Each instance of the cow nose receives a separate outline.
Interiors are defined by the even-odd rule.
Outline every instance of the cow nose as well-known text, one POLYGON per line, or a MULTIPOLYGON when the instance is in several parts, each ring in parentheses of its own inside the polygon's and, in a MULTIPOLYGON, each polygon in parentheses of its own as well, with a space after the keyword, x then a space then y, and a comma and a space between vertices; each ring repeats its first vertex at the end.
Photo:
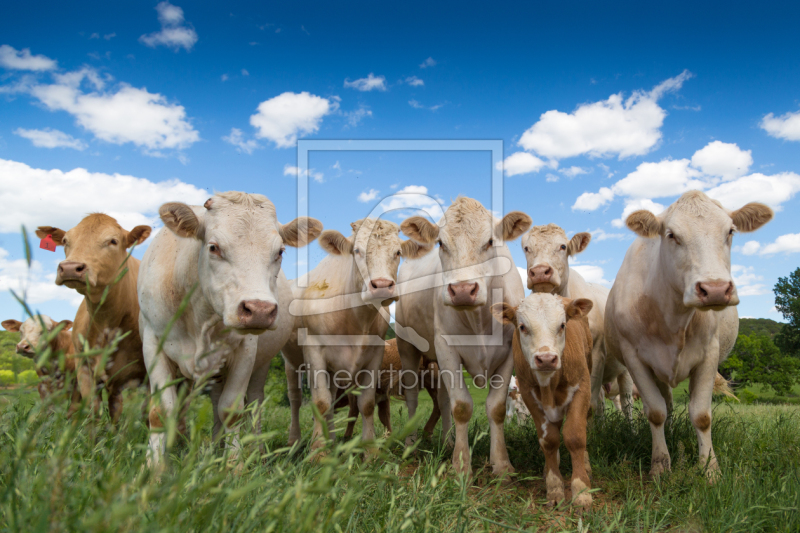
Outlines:
POLYGON ((558 355, 552 352, 546 352, 544 353, 537 353, 534 359, 535 364, 538 370, 556 370, 558 355))
POLYGON ((551 281, 553 270, 549 265, 539 265, 529 269, 529 277, 532 284, 548 283, 551 281))
POLYGON ((17 353, 27 353, 31 351, 31 347, 29 343, 25 342, 21 342, 16 345, 16 349, 17 353))
POLYGON ((728 305, 731 300, 734 286, 732 281, 716 281, 714 282, 698 282, 696 285, 696 293, 700 301, 703 306, 715 306, 728 305))
POLYGON ((242 328, 253 329, 267 329, 274 324, 277 317, 278 307, 276 303, 259 300, 245 300, 240 302, 237 311, 237 315, 242 328))
POLYGON ((372 294, 377 297, 388 298, 393 297, 395 289, 395 284, 394 280, 383 278, 378 278, 376 279, 372 279, 369 284, 369 289, 372 294))
POLYGON ((448 285, 448 290, 452 303, 457 306, 464 305, 475 305, 478 293, 479 286, 477 282, 460 282, 458 283, 452 283, 448 285))
POLYGON ((76 280, 81 281, 85 275, 88 266, 84 263, 72 261, 64 261, 58 264, 58 277, 62 280, 76 280))

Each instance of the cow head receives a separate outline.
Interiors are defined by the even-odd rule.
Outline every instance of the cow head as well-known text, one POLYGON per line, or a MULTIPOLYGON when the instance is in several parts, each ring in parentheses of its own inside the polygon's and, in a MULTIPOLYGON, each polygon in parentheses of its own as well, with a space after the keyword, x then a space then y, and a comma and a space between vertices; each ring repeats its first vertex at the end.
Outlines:
POLYGON ((560 293, 567 285, 569 277, 569 258, 585 250, 591 240, 591 234, 585 232, 579 233, 568 239, 563 229, 555 224, 549 224, 545 226, 535 226, 522 240, 522 245, 527 261, 527 287, 535 292, 560 293))
POLYGON ((731 261, 730 256, 733 236, 736 231, 749 232, 756 230, 771 220, 774 214, 768 206, 758 203, 750 203, 733 212, 726 211, 719 202, 711 199, 702 192, 690 191, 683 195, 663 213, 657 216, 646 210, 636 211, 627 218, 626 225, 639 236, 650 239, 660 239, 659 256, 661 274, 669 285, 682 295, 684 306, 707 310, 719 310, 739 303, 739 298, 731 273, 731 261))
POLYGON ((46 334, 56 329, 59 325, 63 325, 62 331, 71 329, 73 323, 69 320, 64 320, 60 322, 56 322, 46 315, 40 315, 38 316, 29 318, 24 322, 12 319, 3 321, 1 325, 8 331, 20 333, 20 340, 16 345, 16 353, 25 357, 34 358, 38 350, 39 352, 45 348, 46 334))
POLYGON ((496 275, 492 268, 491 260, 497 257, 500 247, 494 244, 495 239, 506 241, 516 239, 531 226, 530 216, 517 211, 511 212, 497 222, 477 200, 459 196, 444 214, 445 224, 440 227, 419 216, 412 217, 403 222, 401 229, 409 238, 424 244, 438 243, 444 284, 441 295, 444 305, 467 309, 479 307, 486 303, 488 294, 487 279, 496 275))
POLYGON ((525 359, 535 374, 544 378, 540 383, 549 381, 549 376, 562 367, 564 351, 566 343, 566 329, 568 320, 587 316, 593 306, 592 300, 578 299, 572 300, 545 293, 533 293, 524 299, 522 303, 516 308, 506 303, 500 303, 492 306, 493 315, 504 324, 513 324, 516 328, 516 336, 525 359))
POLYGON ((317 219, 302 217, 282 226, 278 221, 274 205, 264 195, 235 192, 217 193, 201 207, 191 207, 183 203, 173 202, 162 205, 159 211, 162 220, 167 228, 179 237, 196 240, 200 249, 198 260, 199 289, 217 314, 222 318, 224 325, 244 334, 258 334, 275 327, 278 313, 277 286, 285 246, 301 247, 317 237, 323 228, 317 219))
POLYGON ((401 258, 414 259, 423 256, 432 249, 410 240, 402 241, 399 236, 400 228, 394 223, 379 219, 367 218, 351 223, 353 234, 348 240, 340 232, 333 230, 325 230, 318 240, 325 251, 335 255, 352 255, 362 299, 365 303, 381 303, 386 306, 398 298, 396 287, 397 273, 401 258))
POLYGON ((123 264, 128 256, 128 248, 145 241, 151 232, 151 227, 143 225, 134 227, 131 231, 127 231, 120 226, 114 218, 99 212, 87 216, 76 226, 66 232, 51 226, 40 226, 35 234, 42 239, 51 234, 54 244, 64 246, 65 260, 60 262, 57 271, 56 284, 66 286, 89 298, 93 302, 99 302, 105 288, 113 283, 123 268, 123 264))

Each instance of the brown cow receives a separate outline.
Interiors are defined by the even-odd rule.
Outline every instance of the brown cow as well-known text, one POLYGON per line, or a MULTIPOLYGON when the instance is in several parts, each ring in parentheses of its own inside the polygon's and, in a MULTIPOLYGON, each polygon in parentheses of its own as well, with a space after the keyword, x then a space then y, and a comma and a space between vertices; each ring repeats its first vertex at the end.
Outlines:
POLYGON ((545 293, 530 294, 517 308, 505 303, 493 305, 493 313, 502 323, 515 325, 512 345, 514 364, 521 395, 535 421, 540 446, 545 456, 545 474, 548 501, 551 506, 564 499, 564 484, 559 468, 558 453, 562 423, 566 417, 564 428, 564 442, 571 455, 573 471, 571 485, 573 500, 576 505, 586 508, 591 507, 589 468, 586 450, 586 427, 591 395, 591 380, 586 357, 592 352, 592 336, 587 317, 593 303, 587 299, 572 300, 545 293))
MULTIPOLYGON (((94 396, 98 382, 107 388, 109 415, 116 422, 122 410, 122 391, 128 386, 142 383, 147 376, 142 353, 142 344, 139 333, 139 306, 136 289, 140 260, 128 256, 128 248, 145 241, 151 232, 151 227, 140 225, 127 232, 110 216, 98 212, 87 216, 75 227, 67 231, 49 226, 40 226, 35 233, 41 238, 51 235, 56 245, 64 246, 66 259, 58 264, 56 285, 64 285, 84 296, 74 320, 72 340, 76 354, 85 351, 84 342, 90 349, 105 347, 117 332, 129 334, 119 342, 116 350, 102 368, 98 368, 102 360, 102 355, 84 359, 77 370, 80 392, 84 400, 94 396), (126 267, 128 271, 120 277, 126 267)), ((94 403, 99 408, 99 394, 94 403)))

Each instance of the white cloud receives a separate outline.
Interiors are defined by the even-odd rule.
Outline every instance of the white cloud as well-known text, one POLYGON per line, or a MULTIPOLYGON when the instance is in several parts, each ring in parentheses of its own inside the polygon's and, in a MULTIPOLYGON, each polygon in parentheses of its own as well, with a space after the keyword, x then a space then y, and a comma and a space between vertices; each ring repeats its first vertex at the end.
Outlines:
POLYGON ((365 78, 357 79, 351 82, 348 77, 344 82, 344 88, 353 88, 363 92, 375 90, 384 91, 387 89, 385 76, 375 76, 372 72, 365 78))
POLYGON ((347 122, 348 126, 355 127, 365 118, 372 116, 372 111, 368 107, 361 105, 358 109, 351 111, 342 113, 345 118, 347 122))
POLYGON ((630 214, 639 210, 647 210, 657 215, 661 213, 665 210, 665 206, 648 199, 636 199, 627 201, 620 218, 612 220, 611 225, 618 228, 625 228, 625 221, 630 214))
POLYGON ((734 251, 739 252, 745 255, 753 255, 757 253, 761 246, 759 242, 754 240, 752 240, 747 242, 743 245, 734 247, 734 251))
MULTIPOLYGON (((296 177, 299 175, 302 175, 301 168, 287 164, 284 167, 284 175, 290 175, 296 177)), ((305 174, 312 178, 317 182, 320 183, 324 182, 324 177, 323 173, 315 171, 316 170, 312 168, 307 170, 305 174)))
POLYGON ((86 68, 77 71, 55 76, 56 82, 50 85, 42 84, 31 87, 29 92, 51 110, 63 110, 74 116, 78 124, 94 134, 98 139, 115 144, 133 143, 155 156, 155 151, 167 149, 183 149, 200 140, 199 135, 188 120, 183 106, 171 103, 161 94, 148 92, 146 88, 138 89, 122 82, 117 91, 104 91, 105 82, 94 69, 86 68), (85 79, 95 90, 86 93, 80 88, 85 79))
POLYGON ((706 175, 715 176, 728 180, 745 175, 753 163, 752 155, 750 150, 745 151, 740 149, 735 143, 724 143, 720 141, 714 141, 696 152, 691 159, 692 166, 699 169, 706 175))
POLYGON ((754 267, 748 267, 735 264, 731 266, 731 272, 739 296, 753 296, 766 294, 769 292, 765 285, 757 282, 763 281, 763 276, 757 275, 754 271, 754 267))
POLYGON ((602 187, 597 193, 585 192, 578 197, 572 207, 573 210, 593 211, 613 200, 614 194, 610 188, 602 187))
POLYGON ((586 174, 589 172, 578 166, 570 166, 572 167, 564 168, 560 169, 559 172, 568 177, 573 178, 579 175, 586 174))
POLYGON ((405 81, 408 85, 416 87, 417 86, 424 86, 424 81, 416 76, 410 76, 405 79, 405 81))
POLYGON ((557 174, 549 173, 547 174, 546 175, 546 181, 551 183, 558 182, 560 178, 557 174))
POLYGON ((359 202, 367 203, 372 201, 378 197, 379 191, 375 189, 370 189, 369 191, 365 191, 360 193, 358 197, 359 202))
POLYGON ((608 233, 600 227, 590 232, 592 236, 592 242, 599 242, 610 239, 621 240, 625 240, 629 238, 629 234, 619 233, 608 233))
POLYGON ((503 162, 497 164, 497 169, 505 171, 506 176, 510 176, 538 172, 542 168, 548 165, 548 163, 529 153, 525 152, 517 152, 507 157, 503 162))
POLYGON ((677 160, 664 160, 654 163, 648 162, 642 163, 632 172, 613 186, 612 191, 617 195, 639 198, 657 198, 678 195, 689 190, 702 188, 706 184, 698 179, 702 176, 701 172, 690 167, 690 162, 687 158, 677 160))
POLYGON ((221 75, 221 81, 224 82, 228 80, 229 78, 228 74, 226 73, 221 75))
POLYGON ((19 51, 8 45, 2 45, 0 48, 0 67, 13 70, 44 71, 57 69, 57 62, 43 55, 32 55, 30 49, 26 48, 19 51))
POLYGON ((257 136, 273 142, 280 148, 295 147, 298 135, 304 135, 316 133, 324 116, 338 109, 338 102, 304 92, 298 93, 286 92, 260 103, 255 114, 250 117, 250 122, 257 130, 257 136))
POLYGON ((426 68, 435 66, 438 63, 431 57, 429 57, 420 64, 420 68, 426 68))
POLYGON ((238 152, 250 154, 256 149, 260 147, 256 140, 252 139, 246 140, 242 131, 236 128, 232 128, 230 135, 222 137, 223 140, 237 147, 238 152))
POLYGON ((128 175, 98 173, 79 168, 68 171, 33 168, 24 163, 0 159, 0 205, 5 206, 0 212, 0 233, 18 233, 22 224, 30 231, 41 225, 52 225, 66 230, 77 224, 88 212, 103 212, 115 218, 126 230, 141 224, 153 225, 158 222, 158 208, 165 202, 178 200, 192 204, 201 205, 210 196, 208 192, 176 179, 156 183, 149 180, 128 175), (36 190, 35 194, 20 193, 20 184, 28 184, 36 190))
POLYGON ((736 247, 736 250, 746 255, 753 255, 757 253, 760 255, 769 255, 781 253, 800 253, 800 233, 795 234, 787 234, 780 236, 772 243, 763 246, 757 241, 749 241, 740 247, 736 247))
POLYGON ((34 146, 48 148, 65 147, 83 151, 87 147, 86 143, 67 134, 58 130, 47 128, 43 130, 18 128, 13 133, 19 136, 30 140, 34 146))
POLYGON ((790 172, 785 172, 776 175, 768 176, 758 173, 742 177, 725 183, 706 191, 709 196, 720 201, 726 209, 737 209, 750 202, 762 202, 779 211, 781 204, 791 199, 800 189, 800 175, 790 172))
POLYGON ((161 25, 161 31, 143 35, 138 39, 144 44, 153 48, 160 45, 166 46, 171 48, 177 52, 180 48, 184 48, 189 52, 198 40, 198 36, 193 27, 185 22, 182 8, 172 5, 166 0, 159 3, 156 7, 158 14, 158 18, 161 25))
POLYGON ((441 201, 435 198, 429 194, 427 187, 415 185, 410 185, 401 189, 389 196, 383 199, 380 204, 384 211, 407 209, 419 210, 436 220, 442 217, 444 213, 441 201))
POLYGON ((759 126, 766 131, 769 135, 773 137, 791 141, 800 141, 800 111, 793 113, 789 112, 781 116, 777 117, 772 113, 764 116, 759 126))
POLYGON ((45 269, 40 261, 33 260, 29 269, 25 259, 10 260, 8 250, 0 248, 0 292, 5 292, 12 290, 19 296, 24 298, 27 303, 33 305, 52 300, 61 300, 69 302, 76 309, 84 298, 68 287, 55 285, 56 269, 55 265, 52 269, 45 269))
POLYGON ((580 264, 574 264, 574 262, 569 265, 570 267, 579 273, 587 282, 599 284, 608 287, 612 286, 612 281, 606 280, 604 277, 604 272, 602 268, 596 265, 580 264))
POLYGON ((103 38, 106 40, 110 40, 115 37, 116 37, 116 33, 115 32, 111 32, 113 33, 103 35, 103 38))
POLYGON ((446 104, 440 104, 434 105, 429 107, 422 104, 413 98, 412 100, 409 100, 409 105, 416 109, 427 109, 433 111, 435 111, 444 106, 446 104))
POLYGON ((580 105, 574 112, 568 113, 552 110, 545 112, 533 126, 523 133, 519 145, 542 156, 558 159, 585 154, 593 157, 617 155, 620 159, 631 156, 645 154, 655 147, 662 137, 660 129, 667 113, 656 103, 665 93, 680 89, 683 83, 693 75, 685 70, 681 75, 666 80, 648 92, 636 91, 625 101, 621 94, 612 95, 604 101, 580 105))
POLYGON ((247 69, 243 69, 242 68, 241 73, 244 76, 248 76, 250 75, 248 70, 247 69))

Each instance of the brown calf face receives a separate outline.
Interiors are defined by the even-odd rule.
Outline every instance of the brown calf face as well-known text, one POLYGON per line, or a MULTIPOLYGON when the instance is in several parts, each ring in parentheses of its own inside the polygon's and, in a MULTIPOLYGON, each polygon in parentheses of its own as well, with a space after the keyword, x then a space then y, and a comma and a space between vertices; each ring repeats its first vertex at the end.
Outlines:
POLYGON ((20 333, 20 340, 16 346, 16 353, 23 356, 31 358, 35 356, 37 352, 45 349, 46 335, 60 325, 63 325, 62 330, 69 330, 72 326, 72 321, 67 320, 57 323, 48 316, 44 315, 40 315, 35 317, 27 319, 24 323, 17 320, 6 320, 2 322, 2 326, 8 331, 20 333))
POLYGON ((111 284, 122 270, 130 247, 145 241, 151 232, 151 226, 138 226, 129 232, 124 229, 111 216, 95 213, 87 216, 75 227, 65 232, 51 226, 40 226, 35 233, 41 238, 51 235, 55 243, 64 247, 65 260, 60 263, 57 271, 56 284, 67 286, 92 299, 100 297, 104 289, 111 284), (87 283, 90 289, 87 294, 87 283))

